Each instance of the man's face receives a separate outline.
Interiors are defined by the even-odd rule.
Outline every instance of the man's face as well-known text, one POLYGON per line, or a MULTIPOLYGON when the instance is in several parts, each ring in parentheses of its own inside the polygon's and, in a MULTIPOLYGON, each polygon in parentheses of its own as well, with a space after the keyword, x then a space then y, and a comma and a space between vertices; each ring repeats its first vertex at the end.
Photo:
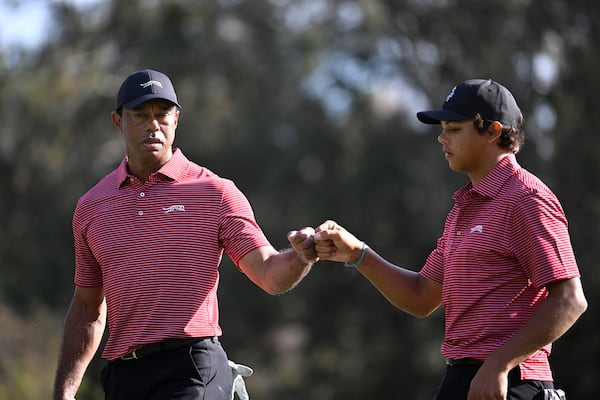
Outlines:
POLYGON ((455 171, 464 172, 471 176, 478 176, 480 172, 487 172, 488 164, 487 159, 488 149, 490 145, 489 135, 479 133, 476 128, 473 119, 461 121, 441 121, 442 131, 437 140, 442 144, 442 149, 451 169, 455 171))
POLYGON ((162 165, 170 159, 178 121, 179 111, 173 103, 162 99, 156 99, 145 102, 133 109, 123 108, 120 116, 113 111, 113 122, 118 131, 122 133, 124 137, 128 158, 132 161, 138 163, 162 165))

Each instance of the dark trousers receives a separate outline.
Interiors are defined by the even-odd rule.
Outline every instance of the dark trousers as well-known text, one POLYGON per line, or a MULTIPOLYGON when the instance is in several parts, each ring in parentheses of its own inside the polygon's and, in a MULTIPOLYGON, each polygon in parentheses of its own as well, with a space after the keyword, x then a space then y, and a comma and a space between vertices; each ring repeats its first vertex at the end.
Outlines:
POLYGON ((110 400, 230 400, 233 382, 232 370, 228 364, 228 358, 217 338, 209 338, 190 344, 132 360, 120 360, 110 361, 102 371, 102 385, 105 392, 105 399, 110 400))
MULTIPOLYGON (((466 400, 471 382, 480 367, 479 365, 462 365, 460 366, 447 366, 445 374, 433 400, 466 400)), ((554 388, 553 382, 530 380, 521 380, 519 366, 509 372, 508 377, 508 393, 507 400, 544 400, 544 389, 550 389, 554 388)))

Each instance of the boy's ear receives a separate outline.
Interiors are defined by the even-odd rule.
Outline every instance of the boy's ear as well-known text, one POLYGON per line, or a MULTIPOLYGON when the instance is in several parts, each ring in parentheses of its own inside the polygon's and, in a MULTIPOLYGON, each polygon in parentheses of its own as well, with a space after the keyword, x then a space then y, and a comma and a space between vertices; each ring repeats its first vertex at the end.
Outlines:
POLYGON ((496 140, 502 135, 503 125, 498 121, 494 121, 489 125, 488 130, 491 139, 496 140))

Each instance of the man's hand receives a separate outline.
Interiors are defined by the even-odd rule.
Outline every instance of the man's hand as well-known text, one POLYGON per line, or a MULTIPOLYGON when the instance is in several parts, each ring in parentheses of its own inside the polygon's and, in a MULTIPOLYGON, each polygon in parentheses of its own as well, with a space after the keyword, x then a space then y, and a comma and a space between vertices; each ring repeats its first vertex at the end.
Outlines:
POLYGON ((319 259, 324 259, 334 261, 354 263, 359 258, 363 247, 363 242, 358 239, 352 234, 334 221, 328 220, 316 228, 314 238, 316 251, 319 259))
POLYGON ((315 246, 314 238, 315 230, 310 227, 305 227, 298 231, 292 231, 288 232, 287 237, 293 249, 301 260, 304 260, 308 264, 313 264, 319 260, 315 246))
POLYGON ((471 384, 468 396, 468 400, 506 400, 508 388, 508 372, 504 371, 499 372, 490 366, 484 363, 471 382, 471 384))

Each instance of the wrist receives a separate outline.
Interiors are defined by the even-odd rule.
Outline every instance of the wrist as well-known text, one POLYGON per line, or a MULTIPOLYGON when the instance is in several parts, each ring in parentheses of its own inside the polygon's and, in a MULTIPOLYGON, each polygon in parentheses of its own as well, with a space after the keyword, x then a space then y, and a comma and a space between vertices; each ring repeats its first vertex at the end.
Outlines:
POLYGON ((363 262, 366 252, 369 247, 363 240, 362 242, 362 246, 360 254, 354 263, 349 261, 344 263, 345 268, 346 267, 353 268, 357 268, 363 262))

